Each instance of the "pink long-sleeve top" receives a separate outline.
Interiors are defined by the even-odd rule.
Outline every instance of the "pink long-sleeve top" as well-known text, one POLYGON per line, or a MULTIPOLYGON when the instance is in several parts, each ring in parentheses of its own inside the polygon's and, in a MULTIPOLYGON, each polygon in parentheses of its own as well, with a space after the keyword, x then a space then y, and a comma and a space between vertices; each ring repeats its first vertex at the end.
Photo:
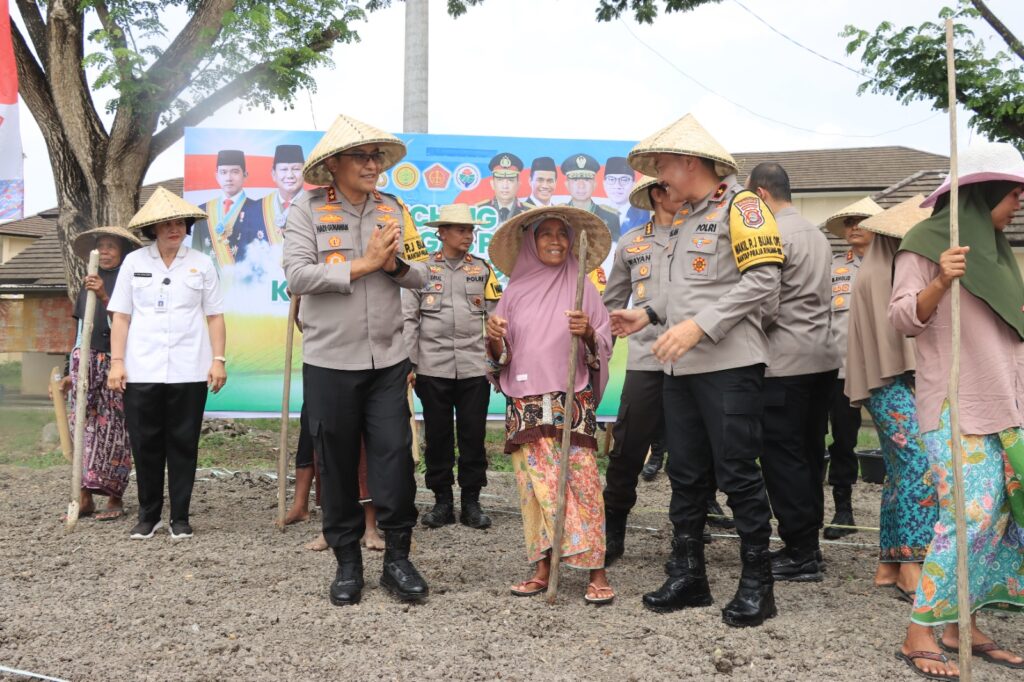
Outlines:
MULTIPOLYGON (((973 435, 994 434, 1005 429, 1024 425, 1022 410, 1024 394, 1024 344, 1013 329, 1003 322, 985 302, 961 287, 961 348, 959 397, 961 433, 973 435)), ((938 430, 943 402, 946 398, 952 355, 951 332, 951 295, 946 291, 935 311, 927 321, 921 323, 917 316, 917 298, 919 293, 941 273, 938 265, 916 253, 900 252, 895 259, 893 290, 888 309, 889 320, 900 332, 916 338, 916 404, 921 433, 938 430)))

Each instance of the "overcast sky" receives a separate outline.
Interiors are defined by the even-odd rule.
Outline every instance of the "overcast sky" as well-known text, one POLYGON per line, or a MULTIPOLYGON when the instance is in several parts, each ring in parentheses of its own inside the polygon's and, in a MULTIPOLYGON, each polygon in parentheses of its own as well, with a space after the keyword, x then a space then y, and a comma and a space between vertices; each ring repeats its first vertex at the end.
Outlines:
MULTIPOLYGON (((663 15, 654 26, 639 25, 631 18, 600 24, 594 18, 595 0, 488 0, 457 20, 446 15, 444 0, 430 0, 430 133, 626 140, 642 138, 690 111, 733 152, 890 145, 901 145, 948 154, 948 118, 920 102, 905 107, 889 96, 856 93, 863 77, 805 51, 774 32, 732 0, 684 14, 663 15), (715 92, 697 86, 681 70, 715 92)), ((402 126, 404 2, 398 2, 355 27, 363 40, 333 49, 333 66, 317 71, 318 91, 298 94, 294 109, 272 113, 229 105, 202 123, 203 127, 324 130, 340 112, 399 133, 402 126)), ((856 70, 860 61, 846 55, 841 30, 847 23, 871 30, 885 19, 900 27, 936 19, 939 8, 956 0, 740 0, 746 7, 793 40, 856 70)), ((45 145, 28 109, 22 103, 21 124, 25 155, 26 216, 56 205, 45 145)), ((179 142, 152 165, 147 182, 176 177, 183 173, 183 150, 179 142)), ((988 4, 1018 36, 1024 36, 1024 1, 990 0, 988 4)), ((996 50, 1006 45, 983 23, 974 28, 996 50)), ((961 113, 961 147, 969 137, 966 114, 961 113)))

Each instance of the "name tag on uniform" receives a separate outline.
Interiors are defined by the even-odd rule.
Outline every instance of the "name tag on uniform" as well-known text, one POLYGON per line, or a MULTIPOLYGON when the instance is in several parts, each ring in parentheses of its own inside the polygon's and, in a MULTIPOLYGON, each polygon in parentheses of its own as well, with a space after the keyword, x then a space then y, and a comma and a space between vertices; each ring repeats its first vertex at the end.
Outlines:
POLYGON ((132 274, 135 277, 139 277, 150 278, 152 277, 152 273, 142 272, 136 272, 132 274))

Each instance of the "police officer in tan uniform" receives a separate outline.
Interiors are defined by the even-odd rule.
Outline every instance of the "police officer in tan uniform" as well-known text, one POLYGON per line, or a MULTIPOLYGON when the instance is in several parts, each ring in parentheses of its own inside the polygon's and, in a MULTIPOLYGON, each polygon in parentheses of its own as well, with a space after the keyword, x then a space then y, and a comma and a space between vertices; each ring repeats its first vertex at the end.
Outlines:
POLYGON ((764 444, 761 466, 772 507, 785 547, 771 557, 775 580, 806 582, 822 580, 818 533, 823 524, 824 509, 823 488, 824 444, 827 427, 827 408, 840 363, 829 326, 831 250, 826 236, 793 207, 789 176, 779 163, 763 162, 752 169, 746 185, 768 205, 777 220, 785 255, 779 297, 771 302, 764 322, 771 352, 765 379, 764 444))
POLYGON ((308 412, 309 428, 321 463, 323 532, 339 563, 329 596, 336 606, 358 603, 364 583, 359 541, 364 531, 364 514, 359 502, 358 470, 361 436, 365 437, 368 481, 386 544, 381 585, 402 601, 421 601, 429 588, 409 559, 412 530, 417 520, 410 420, 406 391, 411 365, 402 336, 400 288, 419 289, 427 283, 426 252, 409 212, 396 197, 376 191, 377 176, 405 156, 405 145, 397 137, 345 116, 339 116, 311 153, 302 173, 308 183, 321 187, 303 195, 289 210, 285 234, 284 267, 291 292, 302 296, 304 404, 308 412))
POLYGON ((462 203, 442 207, 438 219, 425 224, 435 228, 442 247, 428 259, 428 281, 422 289, 403 294, 404 336, 415 373, 414 388, 421 401, 426 433, 426 485, 435 494, 435 506, 421 517, 423 525, 434 528, 455 523, 453 493, 456 435, 458 443, 458 480, 461 497, 460 523, 483 530, 491 525, 491 519, 482 511, 479 500, 480 492, 486 484, 487 459, 484 445, 490 388, 487 378, 485 326, 487 317, 500 299, 500 286, 487 262, 468 253, 473 243, 475 226, 483 223, 473 218, 470 207, 462 203), (453 433, 453 414, 456 422, 453 433))
MULTIPOLYGON (((662 405, 663 367, 651 351, 651 346, 666 328, 660 324, 650 326, 629 337, 626 369, 617 418, 612 430, 614 445, 610 451, 604 493, 606 521, 606 565, 610 565, 623 554, 628 515, 636 502, 638 477, 648 450, 660 449, 665 427, 662 405)), ((667 191, 654 178, 646 177, 634 186, 629 202, 640 210, 653 211, 653 218, 644 225, 628 231, 619 240, 603 299, 609 311, 625 308, 631 299, 634 307, 646 306, 663 291, 668 281, 666 255, 673 229, 672 222, 682 202, 669 200, 667 191)))
POLYGON ((849 314, 854 282, 864 255, 874 235, 871 231, 859 229, 858 224, 866 218, 879 213, 883 210, 869 197, 845 207, 826 221, 826 229, 834 235, 848 241, 849 249, 834 256, 831 263, 831 322, 834 341, 842 363, 830 397, 829 412, 833 441, 829 448, 830 461, 827 481, 832 487, 835 513, 830 525, 824 529, 825 539, 838 539, 857 531, 833 526, 855 526, 852 506, 852 486, 857 482, 859 463, 855 450, 861 423, 861 409, 851 406, 845 394, 845 373, 849 314))
POLYGON ((761 199, 738 184, 735 161, 690 114, 634 146, 628 157, 633 169, 658 178, 669 190, 669 198, 685 201, 673 225, 679 231, 669 250, 669 286, 647 306, 612 312, 612 332, 620 335, 638 332, 649 324, 665 321, 668 326, 651 348, 664 367, 663 396, 672 493, 670 517, 674 527, 672 573, 661 588, 643 596, 644 605, 658 613, 713 603, 708 583, 702 538, 707 512, 706 501, 715 484, 727 495, 740 539, 742 570, 738 591, 722 611, 723 621, 730 626, 756 626, 776 614, 769 550, 770 509, 757 459, 762 453, 763 380, 769 345, 762 324, 762 306, 779 292, 783 254, 781 240, 774 217, 761 199))

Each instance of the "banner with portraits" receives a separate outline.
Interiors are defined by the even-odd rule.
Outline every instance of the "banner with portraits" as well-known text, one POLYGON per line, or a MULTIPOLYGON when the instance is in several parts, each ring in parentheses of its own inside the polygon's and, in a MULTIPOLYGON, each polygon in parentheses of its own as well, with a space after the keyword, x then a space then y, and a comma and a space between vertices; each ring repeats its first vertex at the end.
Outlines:
MULTIPOLYGON (((275 413, 280 410, 284 354, 284 332, 289 302, 282 265, 283 243, 289 206, 306 190, 300 170, 322 132, 191 128, 185 131, 184 198, 207 212, 211 220, 195 223, 190 245, 211 255, 218 267, 226 303, 229 382, 217 396, 211 395, 206 410, 227 413, 275 413)), ((485 258, 492 235, 503 221, 534 206, 571 203, 596 213, 608 226, 614 242, 628 230, 647 223, 650 213, 629 206, 628 197, 638 177, 624 161, 634 142, 416 134, 396 134, 408 145, 407 157, 379 177, 378 190, 396 195, 406 204, 430 253, 440 248, 434 229, 423 226, 437 217, 441 206, 453 203, 469 203, 476 220, 484 222, 477 228, 472 253, 485 258)), ((609 419, 617 413, 625 365, 626 343, 619 341, 613 357, 609 385, 598 413, 609 419)), ((297 335, 293 368, 291 406, 296 412, 301 404, 301 336, 297 335)), ((494 416, 504 415, 504 397, 493 394, 489 411, 494 416)), ((611 261, 611 253, 603 266, 606 273, 611 261)))

